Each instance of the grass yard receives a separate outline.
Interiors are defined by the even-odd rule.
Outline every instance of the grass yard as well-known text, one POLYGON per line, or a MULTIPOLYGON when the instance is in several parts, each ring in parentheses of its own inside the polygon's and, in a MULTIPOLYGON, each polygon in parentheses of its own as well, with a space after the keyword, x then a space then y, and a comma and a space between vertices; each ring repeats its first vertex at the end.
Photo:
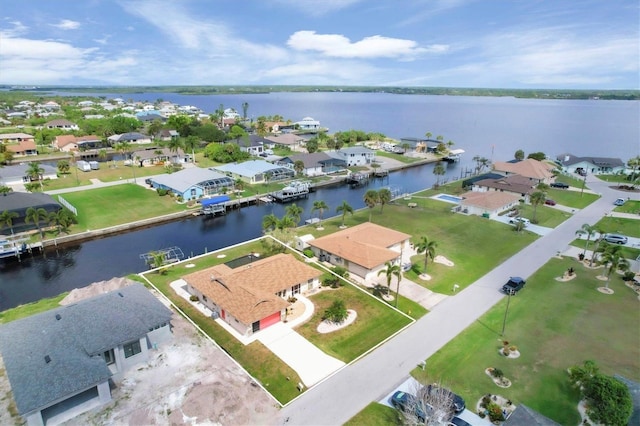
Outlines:
MULTIPOLYGON (((451 267, 429 262, 427 273, 433 278, 429 282, 418 279, 423 267, 423 256, 416 256, 412 261, 418 266, 404 275, 411 280, 439 293, 452 294, 453 283, 459 284, 461 290, 535 240, 537 236, 528 232, 517 233, 512 226, 475 216, 467 216, 449 212, 452 204, 435 200, 413 197, 410 202, 417 202, 419 207, 409 208, 402 204, 386 205, 382 213, 377 206, 372 213, 372 222, 412 235, 412 241, 417 241, 423 235, 437 242, 436 255, 443 255, 456 265, 451 267)), ((335 217, 323 222, 324 231, 318 231, 312 226, 301 227, 298 231, 299 235, 310 233, 317 238, 338 231, 343 218, 335 217)), ((368 221, 369 209, 362 209, 346 217, 345 224, 351 226, 368 221)))
POLYGON ((595 289, 605 284, 596 277, 603 269, 588 269, 573 259, 566 258, 561 260, 554 258, 529 278, 526 288, 510 301, 505 336, 500 335, 507 302, 505 298, 427 361, 426 372, 418 368, 411 373, 423 383, 440 381, 464 397, 471 409, 485 393, 498 394, 511 399, 517 404, 524 403, 561 424, 578 424, 580 420, 577 408, 580 393, 569 386, 566 369, 587 360, 594 360, 605 374, 619 374, 636 381, 640 380, 640 336, 637 332, 637 326, 640 322, 637 295, 625 285, 619 276, 613 276, 609 287, 616 291, 613 295, 602 294, 595 289), (498 388, 484 372, 487 367, 499 368, 513 384, 509 389, 498 388), (516 359, 508 359, 498 353, 504 339, 517 346, 522 355, 516 359), (555 281, 570 267, 575 268, 577 277, 569 282, 555 281))
POLYGON ((149 190, 135 184, 125 184, 115 186, 63 194, 62 197, 78 209, 78 224, 72 227, 72 231, 82 232, 88 229, 98 229, 181 211, 187 209, 186 205, 176 203, 174 199, 168 196, 161 197, 154 191, 149 190))
POLYGON ((614 209, 615 212, 625 213, 636 214, 640 215, 640 201, 631 200, 627 200, 624 205, 620 206, 616 206, 614 209))
POLYGON ((579 191, 575 191, 563 189, 550 188, 547 192, 547 197, 555 200, 558 204, 577 209, 581 209, 589 205, 598 199, 598 195, 586 192, 582 193, 579 191))
POLYGON ((43 299, 30 303, 22 305, 0 312, 0 323, 7 323, 19 319, 50 310, 59 307, 59 302, 67 296, 68 291, 57 296, 43 299))
MULTIPOLYGON (((614 233, 626 235, 632 237, 640 237, 640 220, 608 216, 599 220, 595 225, 596 229, 599 229, 606 233, 614 233)), ((631 246, 629 244, 621 246, 621 252, 624 257, 628 259, 636 259, 640 254, 640 248, 631 246)), ((586 240, 582 239, 577 239, 572 242, 573 246, 583 248, 587 245, 586 240)), ((588 249, 592 250, 596 247, 593 237, 589 243, 588 249)))
POLYGON ((315 306, 314 316, 307 322, 297 327, 295 330, 326 353, 348 363, 352 361, 405 326, 411 323, 411 320, 396 311, 389 308, 387 304, 350 285, 345 285, 338 289, 325 290, 309 297, 315 306), (344 301, 347 309, 354 309, 357 313, 357 318, 355 322, 347 327, 329 334, 321 334, 316 331, 325 311, 336 299, 344 301))
POLYGON ((371 426, 379 426, 402 425, 402 419, 399 413, 396 409, 387 406, 376 402, 372 402, 360 412, 345 423, 344 426, 360 426, 364 425, 371 426))
POLYGON ((424 160, 420 158, 408 157, 401 154, 395 154, 379 150, 377 151, 376 152, 376 156, 381 157, 385 157, 390 158, 396 160, 405 164, 410 164, 418 162, 424 160))

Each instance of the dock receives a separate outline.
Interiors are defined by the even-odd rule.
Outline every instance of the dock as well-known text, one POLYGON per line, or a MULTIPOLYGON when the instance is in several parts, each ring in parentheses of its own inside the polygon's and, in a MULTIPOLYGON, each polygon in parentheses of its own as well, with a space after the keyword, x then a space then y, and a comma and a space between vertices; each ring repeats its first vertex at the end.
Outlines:
POLYGON ((370 178, 370 177, 369 173, 358 172, 356 173, 351 173, 351 174, 347 176, 346 180, 347 184, 351 185, 353 187, 358 187, 367 184, 370 178))
POLYGON ((33 253, 34 248, 43 251, 43 242, 27 243, 29 237, 19 236, 21 237, 16 236, 8 237, 0 236, 0 259, 16 257, 20 261, 22 255, 33 253))

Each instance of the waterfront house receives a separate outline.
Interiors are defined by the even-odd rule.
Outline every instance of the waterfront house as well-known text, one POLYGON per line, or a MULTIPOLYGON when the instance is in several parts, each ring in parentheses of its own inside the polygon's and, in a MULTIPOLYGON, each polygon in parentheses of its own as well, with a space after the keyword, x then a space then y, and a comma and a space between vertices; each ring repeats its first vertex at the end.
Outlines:
POLYGON ((620 158, 594 157, 578 157, 568 153, 566 154, 562 154, 557 157, 557 160, 561 166, 564 173, 575 173, 582 170, 590 174, 614 174, 623 173, 626 169, 625 163, 620 158))
POLYGON ((164 147, 149 147, 143 150, 133 151, 132 158, 136 159, 141 167, 146 167, 155 165, 159 163, 182 164, 187 163, 191 161, 191 156, 185 153, 182 149, 178 148, 177 151, 172 151, 168 148, 164 147))
POLYGON ((461 213, 481 216, 493 218, 497 216, 501 213, 519 205, 520 195, 512 192, 490 191, 470 191, 461 195, 462 200, 453 210, 461 213))
POLYGON ((299 130, 304 131, 317 131, 321 130, 320 122, 316 120, 311 117, 304 117, 303 119, 295 123, 294 123, 298 128, 299 130))
POLYGON ((249 336, 286 318, 286 310, 289 305, 287 299, 301 293, 305 294, 319 286, 320 271, 296 259, 293 255, 280 253, 263 259, 256 259, 254 255, 247 257, 247 261, 236 267, 225 264, 219 265, 184 276, 189 293, 197 296, 200 302, 210 309, 213 313, 243 336, 249 336))
POLYGON ((100 147, 102 144, 101 138, 95 135, 78 136, 72 135, 57 135, 52 144, 53 148, 63 152, 71 152, 81 150, 92 149, 100 147))
POLYGON ((168 141, 179 138, 180 136, 179 132, 175 130, 167 129, 162 129, 158 134, 154 135, 155 140, 168 141))
MULTIPOLYGON (((16 233, 30 230, 37 229, 39 224, 42 228, 47 226, 48 219, 44 218, 38 225, 33 222, 27 223, 25 219, 27 210, 32 208, 37 210, 41 208, 45 210, 47 214, 59 211, 62 207, 51 195, 38 192, 24 192, 14 191, 0 196, 0 212, 9 211, 17 214, 17 217, 13 218, 11 227, 4 224, 0 224, 0 234, 16 233)), ((3 167, 0 172, 4 171, 3 167)))
POLYGON ((293 169, 296 161, 302 161, 304 165, 302 172, 305 176, 316 176, 343 170, 346 166, 346 162, 341 159, 332 157, 325 152, 317 152, 313 153, 301 153, 285 157, 278 161, 277 163, 293 169))
POLYGON ((65 306, 0 325, 0 348, 18 412, 30 426, 58 423, 68 420, 81 413, 108 403, 111 399, 110 383, 119 381, 126 377, 126 371, 148 360, 154 348, 171 338, 170 321, 173 313, 141 284, 136 283, 126 287, 65 306))
POLYGON ((408 137, 404 137, 400 139, 400 143, 396 146, 400 148, 404 153, 405 147, 408 152, 412 151, 425 153, 430 152, 436 152, 438 146, 441 142, 437 140, 430 139, 424 138, 408 137))
MULTIPOLYGON (((11 185, 22 184, 30 182, 30 178, 27 173, 28 169, 28 164, 16 164, 14 165, 0 167, 0 185, 10 186, 11 185)), ((40 164, 40 168, 44 171, 40 174, 43 180, 50 179, 57 179, 57 170, 55 167, 45 164, 40 164)))
POLYGON ((212 169, 208 169, 195 167, 182 170, 174 173, 158 175, 149 179, 151 187, 158 189, 165 189, 186 200, 193 200, 208 196, 227 192, 234 188, 234 180, 212 169))
POLYGON ((122 134, 109 136, 108 139, 109 142, 114 145, 122 142, 126 142, 132 144, 147 144, 151 143, 151 139, 149 136, 136 132, 130 132, 122 134))
POLYGON ((278 146, 287 147, 294 151, 299 150, 304 143, 305 139, 296 134, 290 133, 285 133, 271 136, 266 136, 265 139, 269 140, 271 144, 278 146))
POLYGON ((472 191, 477 192, 488 192, 490 191, 505 192, 514 194, 528 202, 529 195, 536 190, 538 183, 536 179, 529 178, 521 175, 513 174, 514 175, 502 176, 495 178, 490 178, 477 181, 472 185, 472 191))
POLYGON ((35 142, 34 136, 29 134, 23 133, 7 133, 5 134, 0 134, 0 143, 6 144, 23 142, 24 141, 28 141, 35 142))
POLYGON ((235 164, 226 164, 214 167, 212 168, 235 179, 241 179, 250 183, 260 183, 270 181, 275 181, 289 179, 295 177, 295 172, 291 169, 287 167, 278 166, 263 160, 252 160, 235 164))
POLYGON ((555 168, 552 164, 529 158, 521 161, 505 162, 495 162, 493 165, 493 172, 506 176, 516 174, 529 178, 537 183, 541 183, 550 184, 552 179, 554 176, 552 172, 555 168))
POLYGON ((361 166, 371 164, 375 159, 376 152, 368 148, 361 146, 356 146, 352 147, 348 147, 333 151, 324 151, 331 157, 344 161, 348 167, 355 166, 361 166))
POLYGON ((48 129, 58 129, 66 131, 75 131, 80 129, 77 124, 65 119, 55 119, 44 124, 44 127, 48 129))
POLYGON ((33 140, 24 140, 17 143, 6 144, 6 150, 13 153, 13 155, 17 157, 24 156, 34 156, 38 154, 36 144, 33 140))
POLYGON ((268 140, 258 135, 251 134, 241 138, 237 139, 233 139, 229 141, 238 145, 241 151, 246 152, 253 156, 258 156, 264 152, 265 146, 271 145, 271 141, 268 140))
POLYGON ((410 235, 368 222, 307 242, 315 255, 321 261, 346 268, 350 274, 366 280, 376 279, 378 272, 385 269, 385 262, 397 263, 401 261, 402 251, 409 248, 410 235))

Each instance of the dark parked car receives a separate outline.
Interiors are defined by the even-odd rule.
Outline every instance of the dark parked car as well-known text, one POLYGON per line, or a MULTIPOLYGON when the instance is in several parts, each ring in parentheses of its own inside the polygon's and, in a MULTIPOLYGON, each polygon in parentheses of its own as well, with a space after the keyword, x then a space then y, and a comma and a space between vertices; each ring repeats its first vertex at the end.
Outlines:
POLYGON ((561 182, 554 182, 550 184, 551 187, 556 188, 566 189, 570 186, 568 184, 561 182))
POLYGON ((520 277, 511 277, 507 283, 502 287, 503 292, 507 294, 515 295, 518 291, 522 289, 526 283, 525 280, 520 277))
POLYGON ((471 424, 464 420, 458 417, 453 417, 448 424, 450 426, 472 426, 471 424))
POLYGON ((556 202, 552 199, 546 199, 545 202, 546 205, 555 206, 556 204, 556 202))
POLYGON ((451 409, 454 413, 458 414, 466 409, 465 401, 462 397, 449 390, 445 388, 441 388, 436 385, 429 385, 420 390, 425 392, 429 395, 435 392, 442 392, 446 394, 448 398, 451 402, 451 409))
POLYGON ((616 234, 609 234, 609 233, 604 235, 603 239, 607 242, 616 244, 620 244, 622 245, 627 244, 628 240, 627 236, 616 234))
MULTIPOLYGON (((424 423, 426 419, 425 411, 419 405, 415 396, 406 392, 402 391, 396 391, 392 396, 390 401, 393 407, 401 411, 414 410, 413 414, 417 417, 419 421, 424 423)), ((425 404, 425 409, 429 412, 433 409, 429 406, 425 404)))

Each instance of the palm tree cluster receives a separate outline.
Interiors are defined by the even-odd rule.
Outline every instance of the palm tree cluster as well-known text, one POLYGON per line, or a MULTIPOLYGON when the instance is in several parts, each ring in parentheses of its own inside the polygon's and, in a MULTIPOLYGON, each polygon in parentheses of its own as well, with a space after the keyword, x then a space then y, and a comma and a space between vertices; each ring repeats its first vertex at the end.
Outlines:
POLYGON ((385 204, 387 204, 391 201, 392 197, 391 191, 387 188, 383 188, 377 191, 375 190, 369 190, 364 194, 363 199, 365 203, 370 209, 369 218, 369 222, 371 222, 371 214, 373 209, 376 205, 380 204, 382 213, 385 204))
POLYGON ((263 217, 262 226, 264 232, 266 233, 278 230, 284 230, 294 228, 299 224, 303 211, 302 207, 298 206, 294 203, 286 208, 286 214, 281 218, 279 218, 272 213, 263 217))

